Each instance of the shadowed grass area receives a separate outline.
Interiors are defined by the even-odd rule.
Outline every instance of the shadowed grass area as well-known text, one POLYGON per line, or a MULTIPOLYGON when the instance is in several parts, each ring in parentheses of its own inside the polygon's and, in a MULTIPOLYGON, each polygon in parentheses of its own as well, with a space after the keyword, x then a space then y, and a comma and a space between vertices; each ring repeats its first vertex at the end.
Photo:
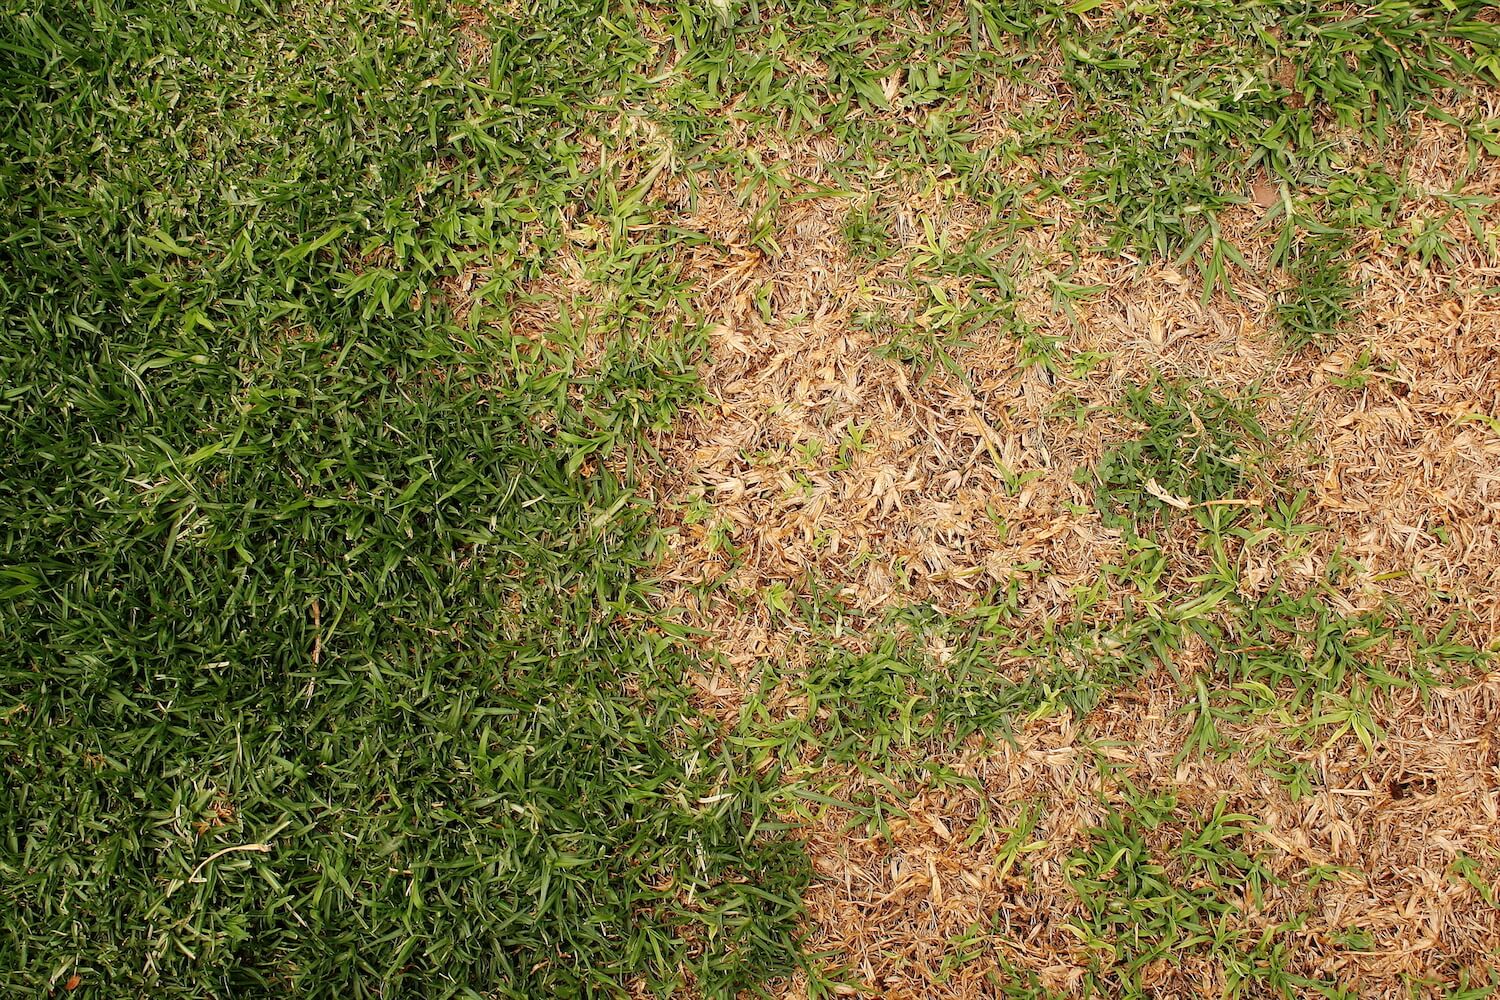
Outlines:
POLYGON ((675 309, 670 261, 603 260, 622 292, 610 303, 611 350, 599 372, 577 373, 548 341, 510 330, 497 303, 484 324, 456 325, 435 284, 475 260, 496 261, 492 294, 527 278, 558 242, 563 206, 599 189, 578 151, 586 106, 601 86, 633 69, 595 3, 552 2, 496 25, 490 61, 468 74, 454 56, 455 25, 437 10, 351 3, 333 8, 232 2, 128 6, 31 5, 6 11, 2 252, 4 256, 0 631, 11 650, 0 673, 0 826, 0 984, 36 996, 75 977, 89 996, 615 996, 634 977, 666 989, 690 974, 705 995, 726 995, 792 967, 802 852, 775 832, 760 831, 762 792, 685 704, 675 644, 641 627, 651 514, 602 460, 693 396, 694 332, 675 309))

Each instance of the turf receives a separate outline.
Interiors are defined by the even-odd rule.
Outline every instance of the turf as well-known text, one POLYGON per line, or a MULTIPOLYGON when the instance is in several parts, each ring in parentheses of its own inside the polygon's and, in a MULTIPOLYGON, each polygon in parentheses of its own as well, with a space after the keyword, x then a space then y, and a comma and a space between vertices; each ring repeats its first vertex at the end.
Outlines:
MULTIPOLYGON (((1493 661, 1442 592, 1355 609, 1343 596, 1360 567, 1335 544, 1311 581, 1295 573, 1330 527, 1308 513, 1311 452, 1294 419, 1270 425, 1268 387, 1135 372, 1106 406, 1082 401, 1113 355, 1074 343, 1112 287, 1079 276, 1090 255, 1169 275, 1203 304, 1260 294, 1282 355, 1353 394, 1399 380, 1378 336, 1356 354, 1320 357, 1362 328, 1360 255, 1391 245, 1411 275, 1462 274, 1476 246, 1492 252, 1496 120, 1456 101, 1500 82, 1500 24, 1480 1, 903 3, 518 1, 514 3, 226 0, 6 4, 0 41, 0 638, 0 988, 17 995, 282 997, 807 996, 882 990, 845 954, 817 954, 818 826, 835 825, 839 849, 899 840, 929 796, 985 796, 952 844, 983 849, 974 865, 1024 888, 943 941, 940 961, 912 972, 898 936, 880 954, 937 995, 983 965, 981 996, 1058 996, 1007 927, 1050 868, 1069 947, 1035 945, 1075 994, 1150 995, 1164 967, 1210 970, 1224 995, 1345 995, 1350 988, 1324 967, 1401 943, 1352 926, 1311 947, 1304 929, 1333 865, 1301 866, 1299 912, 1262 928, 1238 917, 1279 884, 1253 816, 1139 785, 1095 723, 1143 686, 1165 677, 1186 731, 1173 763, 1245 762, 1292 804, 1313 793, 1313 758, 1335 744, 1376 752, 1382 697, 1474 681, 1493 661), (1045 425, 1105 428, 1056 517, 1086 518, 1119 543, 1091 580, 1062 588, 1037 557, 947 603, 900 594, 877 613, 857 605, 857 574, 753 580, 752 561, 785 540, 700 486, 675 513, 659 469, 686 417, 711 414, 700 378, 734 317, 762 330, 839 324, 910 391, 968 394, 980 437, 955 437, 996 482, 985 515, 999 549, 1046 472, 1001 455, 990 434, 1012 405, 981 378, 978 344, 1014 349, 1005 387, 1047 394, 1045 425), (1086 823, 1053 827, 1063 795, 1000 803, 964 766, 1040 721, 1065 719, 1092 771, 1086 823), (732 643, 683 611, 729 601, 798 654, 757 657, 729 710, 708 710, 732 643), (822 206, 860 308, 790 314, 822 206), (1398 164, 1415 114, 1460 131, 1468 160, 1436 191, 1398 164), (703 540, 704 576, 680 606, 663 606, 669 529, 703 540), (762 270, 728 307, 718 291, 745 260, 762 270), (1253 204, 1262 257, 1229 231, 1253 204), (953 236, 937 204, 971 213, 953 236)), ((785 446, 764 434, 734 458, 795 497, 864 473, 886 428, 828 404, 819 435, 785 446)), ((1428 879, 1493 907, 1495 855, 1460 853, 1428 879)), ((1494 989, 1471 962, 1406 986, 1474 998, 1494 989)), ((1446 419, 1494 430, 1477 392, 1446 419)))
POLYGON ((493 293, 537 268, 520 244, 557 242, 565 203, 599 188, 579 159, 580 108, 628 61, 590 4, 554 4, 500 27, 483 73, 461 68, 446 11, 340 4, 333 8, 207 3, 168 7, 31 5, 6 12, 4 370, 4 665, 0 982, 19 995, 42 995, 79 976, 83 996, 614 996, 632 978, 665 988, 691 975, 712 996, 792 967, 797 890, 807 876, 800 848, 765 823, 763 792, 683 701, 675 642, 638 624, 653 535, 649 515, 605 460, 692 396, 690 333, 654 325, 674 295, 669 262, 616 259, 615 346, 604 369, 584 377, 558 361, 567 349, 499 326, 459 327, 434 285, 480 254, 519 256, 493 293))

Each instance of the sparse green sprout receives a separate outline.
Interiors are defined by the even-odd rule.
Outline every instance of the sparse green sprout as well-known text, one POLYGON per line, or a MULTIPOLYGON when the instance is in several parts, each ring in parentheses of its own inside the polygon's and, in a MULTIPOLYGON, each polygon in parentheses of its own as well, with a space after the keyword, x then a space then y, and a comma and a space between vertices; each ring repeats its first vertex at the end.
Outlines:
POLYGON ((1369 383, 1369 372, 1373 365, 1373 359, 1368 348, 1361 351, 1360 355, 1351 362, 1344 375, 1329 375, 1329 383, 1347 390, 1359 390, 1365 388, 1369 383))
POLYGON ((874 213, 872 202, 863 202, 850 208, 843 223, 843 235, 853 257, 873 263, 879 263, 891 255, 892 250, 890 234, 884 220, 874 213))
POLYGON ((1489 906, 1500 906, 1494 888, 1484 875, 1484 867, 1474 858, 1460 851, 1449 866, 1448 871, 1449 876, 1472 887, 1482 900, 1489 906))

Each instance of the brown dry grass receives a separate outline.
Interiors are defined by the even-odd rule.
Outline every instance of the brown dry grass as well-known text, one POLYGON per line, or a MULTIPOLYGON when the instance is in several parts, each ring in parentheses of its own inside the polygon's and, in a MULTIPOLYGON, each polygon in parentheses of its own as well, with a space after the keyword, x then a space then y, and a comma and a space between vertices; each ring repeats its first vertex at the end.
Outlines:
MULTIPOLYGON (((1236 296, 1200 301, 1197 277, 1103 254, 1078 257, 1069 281, 1105 286, 1073 324, 1056 317, 1043 283, 1049 264, 1063 260, 1054 238, 1075 224, 1052 205, 1034 207, 1049 222, 1024 236, 1034 266, 1022 310, 1076 350, 1108 352, 1107 363, 1083 380, 1019 370, 1013 341, 982 336, 961 354, 966 380, 939 369, 925 380, 873 351, 880 335, 863 318, 878 310, 909 318, 919 307, 899 276, 923 223, 952 238, 971 233, 984 212, 941 184, 866 194, 897 206, 898 254, 879 266, 852 258, 840 229, 848 203, 814 198, 781 210, 771 256, 749 246, 747 209, 708 182, 676 222, 713 234, 722 249, 695 251, 696 306, 713 327, 706 405, 660 441, 666 471, 651 484, 673 542, 662 566, 666 606, 709 634, 719 673, 700 680, 706 704, 733 719, 742 680, 767 657, 795 668, 811 653, 797 626, 778 625, 761 598, 769 585, 832 584, 858 624, 890 605, 924 601, 951 613, 1024 564, 1031 609, 1055 612, 1117 552, 1118 539, 1093 516, 1073 470, 1089 467, 1120 428, 1100 418, 1123 387, 1160 371, 1235 390, 1259 381, 1273 428, 1300 427, 1304 451, 1287 455, 1281 470, 1312 495, 1305 518, 1330 528, 1297 564, 1251 563, 1249 586, 1290 575, 1320 580, 1336 550, 1358 562, 1337 598, 1348 612, 1394 598, 1432 628, 1459 607, 1474 612, 1459 635, 1483 647, 1500 631, 1495 567, 1500 558, 1500 432, 1469 415, 1500 413, 1500 302, 1481 292, 1498 274, 1486 249, 1455 227, 1464 257, 1457 268, 1425 268, 1375 240, 1359 248, 1362 321, 1325 352, 1286 353, 1270 320, 1277 285, 1253 202, 1225 222, 1250 267, 1236 275, 1236 296), (1376 374, 1359 390, 1333 384, 1364 353, 1376 374), (1070 396, 1096 417, 1077 423, 1056 417, 1055 406, 1070 396), (863 429, 864 449, 837 461, 851 428, 863 429), (1023 489, 1008 487, 995 459, 1015 474, 1038 473, 1023 489), (700 600, 701 584, 728 581, 700 600)), ((818 877, 809 897, 815 948, 832 953, 864 988, 885 997, 994 997, 997 954, 1065 994, 1077 990, 1087 962, 1069 922, 1080 906, 1063 878, 1063 864, 1105 812, 1104 762, 1143 787, 1172 791, 1186 813, 1206 811, 1220 798, 1264 824, 1256 845, 1284 883, 1240 918, 1255 935, 1305 914, 1290 940, 1293 971, 1334 978, 1369 996, 1406 996, 1409 982, 1449 982, 1456 969, 1487 970, 1500 946, 1500 913, 1449 871, 1459 855, 1475 859, 1494 886, 1500 777, 1495 738, 1500 676, 1464 689, 1389 698, 1376 711, 1386 737, 1370 755, 1349 735, 1305 756, 1317 777, 1315 791, 1297 803, 1243 752, 1223 762, 1175 761, 1188 733, 1180 685, 1165 676, 1109 699, 1087 720, 1048 719, 1022 728, 1015 747, 971 746, 942 760, 984 790, 911 790, 910 817, 885 836, 848 832, 849 814, 829 809, 806 830, 818 877), (1007 870, 994 861, 1006 830, 1030 803, 1044 807, 1033 851, 1007 870), (943 968, 966 929, 994 920, 996 945, 954 969, 943 968), (1340 945, 1339 933, 1364 930, 1374 947, 1340 945), (991 822, 976 841, 964 836, 981 809, 991 822), (1338 870, 1317 883, 1318 865, 1338 870)), ((1199 996, 1223 988, 1223 969, 1191 963, 1148 970, 1152 995, 1199 996)), ((1435 189, 1447 182, 1457 144, 1439 123, 1424 122, 1412 158, 1435 189)), ((817 180, 819 149, 783 152, 817 180)), ((1245 742, 1260 747, 1278 736, 1266 723, 1245 742)), ((1183 828, 1170 822, 1155 833, 1165 847, 1183 828)), ((863 781, 846 774, 842 790, 857 795, 863 781)))
MULTIPOLYGON (((989 213, 943 181, 872 178, 858 197, 894 208, 894 256, 878 263, 853 256, 842 231, 851 199, 808 197, 776 211, 773 251, 752 242, 757 200, 724 176, 679 177, 664 138, 655 160, 620 164, 622 186, 647 181, 671 224, 712 237, 683 256, 695 313, 710 326, 710 357, 700 373, 708 401, 655 442, 664 461, 647 479, 669 540, 660 569, 663 609, 704 633, 706 673, 696 679, 703 705, 728 723, 737 717, 750 676, 768 659, 795 673, 816 651, 805 627, 766 606, 767 588, 831 587, 852 629, 839 641, 856 648, 885 609, 919 602, 961 613, 998 582, 1023 579, 1022 616, 1058 615, 1119 551, 1120 538, 1092 512, 1090 491, 1073 479, 1127 431, 1110 412, 1122 389, 1161 371, 1236 392, 1258 382, 1267 426, 1302 443, 1281 456, 1277 472, 1310 495, 1303 519, 1327 526, 1291 564, 1274 551, 1250 553, 1244 584, 1255 591, 1277 581, 1294 590, 1324 579, 1336 554, 1355 561, 1332 599, 1347 613, 1394 600, 1429 629, 1466 610, 1458 638, 1487 647, 1500 632, 1500 428, 1473 415, 1500 415, 1500 300, 1493 254, 1456 223, 1457 266, 1422 266, 1373 236, 1357 248, 1361 321, 1322 349, 1287 353, 1271 317, 1281 280, 1270 267, 1262 198, 1224 218, 1225 231, 1248 261, 1234 276, 1236 295, 1201 300, 1199 278, 1125 256, 1064 250, 1058 236, 1083 228, 1056 201, 1027 206, 1043 223, 1020 238, 1032 265, 1020 289, 1022 314, 1075 351, 1100 353, 1104 362, 1082 378, 1021 367, 1013 339, 983 330, 961 352, 963 379, 939 366, 926 378, 876 351, 886 334, 874 317, 921 322, 923 284, 965 289, 916 268, 927 232, 954 243, 981 229, 989 213), (1070 282, 1103 286, 1069 321, 1052 308, 1047 277, 1068 267, 1070 282), (1336 384, 1364 356, 1370 376, 1361 388, 1336 384)), ((1000 958, 1065 994, 1078 991, 1088 960, 1070 923, 1081 906, 1063 876, 1067 859, 1103 818, 1120 779, 1176 795, 1180 815, 1206 813, 1219 799, 1262 824, 1254 843, 1281 881, 1258 906, 1245 899, 1239 922, 1254 938, 1302 914, 1300 929, 1288 932, 1292 971, 1337 979, 1363 996, 1406 997, 1412 984, 1450 982, 1456 969, 1488 970, 1500 955, 1500 912, 1450 871, 1458 857, 1474 858, 1488 884, 1500 890, 1499 674, 1466 688, 1384 698, 1375 711, 1385 738, 1368 754, 1352 734, 1296 755, 1316 776, 1312 793, 1297 802, 1244 750, 1221 762, 1179 757, 1190 728, 1180 684, 1163 673, 1110 697, 1086 719, 1048 718, 1018 727, 1015 746, 968 744, 935 760, 976 782, 974 789, 909 789, 908 816, 884 835, 849 830, 851 814, 829 808, 804 828, 817 876, 808 897, 813 949, 830 953, 873 996, 963 998, 1000 996, 994 977, 1000 958), (1011 867, 995 862, 1007 830, 1030 807, 1042 809, 1030 850, 1011 867), (972 926, 995 931, 972 961, 945 968, 972 926), (1339 943, 1351 929, 1371 935, 1372 948, 1339 943), (966 834, 982 811, 990 820, 976 840, 966 834)), ((1414 176, 1438 192, 1449 188, 1464 146, 1442 122, 1421 121, 1409 156, 1414 176)), ((566 253, 551 274, 519 292, 545 330, 559 301, 581 304, 597 294, 566 253)), ((1224 969, 1196 959, 1146 971, 1152 996, 1210 996, 1224 988, 1224 969)), ((789 173, 831 185, 824 165, 840 153, 826 138, 774 151, 789 173)), ((980 128, 1003 129, 1005 114, 1054 92, 1046 79, 990 94, 980 128)), ((1264 722, 1226 734, 1253 748, 1282 740, 1275 724, 1264 722)), ((855 773, 820 776, 851 797, 873 788, 855 773)), ((1203 558, 1184 540, 1171 555, 1184 581, 1203 558)), ((1169 821, 1151 835, 1164 850, 1184 828, 1169 821)), ((1016 166, 1066 174, 1066 162, 1016 166)), ((1500 193, 1499 171, 1481 193, 1500 193)))
MULTIPOLYGON (((1475 685, 1436 693, 1427 705, 1414 696, 1395 700, 1380 713, 1387 736, 1371 757, 1349 740, 1306 755, 1317 776, 1315 792, 1298 802, 1241 755, 1222 762, 1173 760, 1187 733, 1174 682, 1164 676, 1105 705, 1084 723, 1095 743, 1080 740, 1081 727, 1062 718, 1038 722, 1018 731, 1016 745, 977 749, 945 761, 981 788, 914 793, 909 820, 893 822, 891 836, 850 835, 848 815, 830 811, 808 834, 819 880, 808 900, 819 931, 817 944, 850 963, 857 979, 882 997, 998 997, 996 954, 1064 994, 1078 990, 1088 960, 1069 924, 1080 909, 1062 874, 1069 855, 1085 846, 1085 831, 1105 819, 1100 795, 1123 775, 1144 789, 1171 790, 1188 813, 1207 814, 1220 799, 1264 824, 1254 843, 1284 884, 1269 890, 1259 907, 1242 898, 1241 924, 1257 933, 1304 913, 1307 920, 1291 935, 1293 972, 1335 978, 1366 996, 1406 996, 1407 980, 1449 981, 1456 967, 1479 973, 1489 968, 1500 933, 1500 915, 1475 889, 1447 874, 1458 856, 1491 857, 1500 798, 1498 733, 1475 720, 1494 719, 1500 706, 1500 674, 1475 685), (975 924, 994 928, 993 947, 944 977, 938 974, 957 941, 975 924), (1024 808, 1044 810, 1022 858, 1009 868, 996 860, 1024 808), (1352 929, 1372 935, 1373 948, 1340 947, 1335 936, 1352 929), (982 810, 991 822, 976 840, 965 836, 982 810), (1314 885, 1314 870, 1333 880, 1314 885)), ((1218 995, 1223 970, 1191 961, 1177 968, 1162 962, 1146 974, 1148 994, 1158 996, 1218 995)), ((1150 837, 1164 857, 1184 826, 1168 822, 1150 837)))

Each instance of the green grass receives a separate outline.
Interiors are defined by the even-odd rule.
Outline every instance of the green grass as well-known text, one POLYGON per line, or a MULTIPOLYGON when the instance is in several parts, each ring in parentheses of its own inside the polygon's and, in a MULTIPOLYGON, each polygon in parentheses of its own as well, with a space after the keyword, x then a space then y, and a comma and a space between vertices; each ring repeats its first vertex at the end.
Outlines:
POLYGON ((1146 384, 1125 388, 1120 406, 1122 419, 1139 433, 1115 444, 1083 478, 1094 480, 1099 508, 1107 523, 1119 525, 1146 518, 1157 519, 1217 501, 1232 500, 1241 489, 1252 485, 1273 444, 1255 415, 1254 399, 1232 399, 1215 390, 1154 377, 1146 384))
POLYGON ((1319 239, 1309 239, 1298 250, 1288 269, 1293 282, 1275 304, 1275 315, 1289 346, 1298 347, 1333 336, 1350 323, 1353 317, 1352 303, 1357 293, 1350 280, 1348 262, 1348 240, 1338 233, 1319 239))
POLYGON ((597 90, 635 65, 594 4, 554 2, 496 26, 492 61, 469 74, 455 61, 448 15, 435 8, 194 3, 169 7, 28 5, 7 11, 3 252, 4 463, 1 632, 12 649, 0 675, 0 750, 8 793, 0 799, 0 984, 19 995, 42 995, 76 973, 94 996, 615 996, 635 976, 664 991, 690 976, 706 996, 726 996, 794 966, 802 850, 766 822, 765 792, 684 700, 678 644, 645 628, 644 571, 651 564, 652 515, 601 461, 694 397, 695 323, 680 314, 670 252, 626 240, 631 208, 600 212, 614 228, 587 265, 616 294, 595 320, 613 346, 597 374, 574 372, 566 328, 539 344, 507 324, 507 292, 544 265, 574 200, 614 201, 609 178, 584 166, 579 146, 597 90), (475 262, 495 268, 473 322, 457 325, 433 284, 475 262))
POLYGON ((1227 813, 1222 800, 1200 823, 1173 821, 1171 797, 1159 802, 1141 801, 1124 813, 1111 810, 1103 826, 1087 831, 1088 847, 1069 858, 1065 877, 1084 905, 1084 915, 1075 923, 1082 942, 1091 954, 1086 987, 1103 995, 1136 997, 1150 995, 1140 978, 1146 966, 1162 958, 1187 952, 1220 953, 1250 967, 1252 976, 1273 995, 1292 996, 1291 986, 1313 986, 1312 982, 1276 969, 1256 969, 1251 947, 1235 924, 1242 907, 1257 906, 1271 873, 1243 848, 1254 821, 1252 817, 1227 813), (1146 833, 1171 821, 1178 846, 1165 858, 1148 846, 1146 833))

